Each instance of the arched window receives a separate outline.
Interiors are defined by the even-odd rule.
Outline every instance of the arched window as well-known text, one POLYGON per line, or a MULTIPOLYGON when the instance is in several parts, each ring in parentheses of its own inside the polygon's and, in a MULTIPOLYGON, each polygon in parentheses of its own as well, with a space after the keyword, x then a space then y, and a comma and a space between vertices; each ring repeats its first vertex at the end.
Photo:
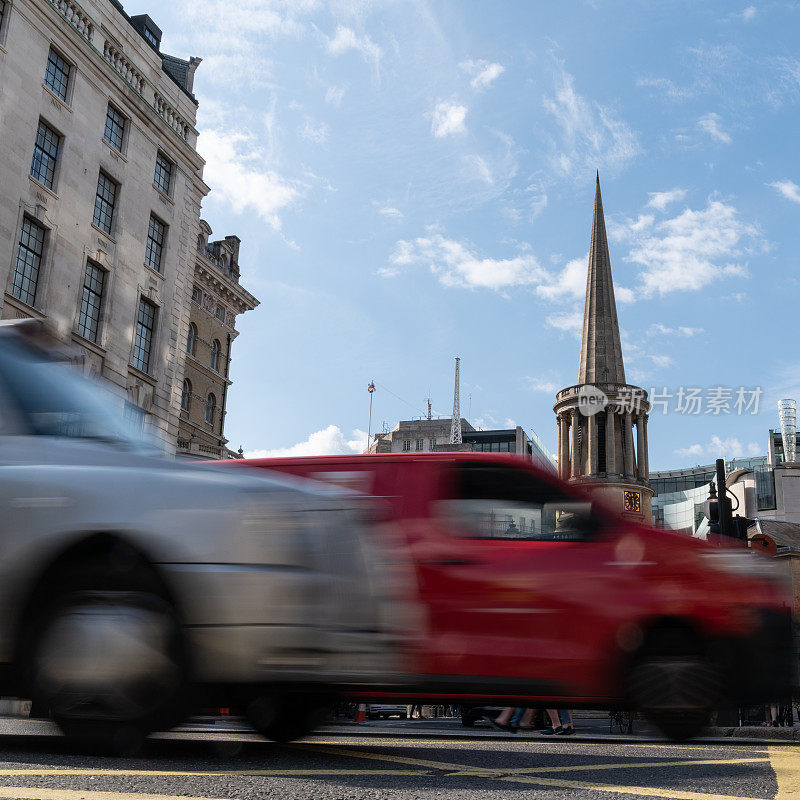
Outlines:
POLYGON ((205 414, 205 419, 207 423, 212 424, 214 423, 214 419, 216 408, 216 398, 214 394, 210 393, 207 399, 205 414))
POLYGON ((197 240, 197 248, 199 252, 203 253, 206 247, 205 242, 204 236, 200 233, 197 240))
POLYGON ((191 404, 192 384, 187 378, 183 382, 181 401, 181 409, 189 413, 191 404))
POLYGON ((188 354, 195 355, 198 332, 196 325, 194 323, 190 323, 187 339, 186 351, 188 354))
POLYGON ((219 371, 219 359, 221 348, 220 341, 215 339, 212 344, 210 355, 210 367, 216 371, 219 371))

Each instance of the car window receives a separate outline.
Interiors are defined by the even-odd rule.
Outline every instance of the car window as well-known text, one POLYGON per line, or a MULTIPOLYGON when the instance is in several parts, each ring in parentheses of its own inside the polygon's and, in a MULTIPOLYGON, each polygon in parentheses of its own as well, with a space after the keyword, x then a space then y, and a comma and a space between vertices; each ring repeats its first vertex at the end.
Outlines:
POLYGON ((468 538, 553 541, 584 541, 594 538, 596 526, 591 503, 567 496, 523 470, 517 470, 512 467, 475 464, 470 463, 456 466, 452 497, 437 503, 436 513, 456 535, 468 538))
POLYGON ((20 415, 33 434, 38 435, 111 441, 137 447, 146 446, 143 438, 137 435, 124 419, 122 413, 116 413, 106 390, 81 376, 68 364, 51 360, 13 340, 4 340, 0 349, 0 380, 8 398, 16 407, 20 415))

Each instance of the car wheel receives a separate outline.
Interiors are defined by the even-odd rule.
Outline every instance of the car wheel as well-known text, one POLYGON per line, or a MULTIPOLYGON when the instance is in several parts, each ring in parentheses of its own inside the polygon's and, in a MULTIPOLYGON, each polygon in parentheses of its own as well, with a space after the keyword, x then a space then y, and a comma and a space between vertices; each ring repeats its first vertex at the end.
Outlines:
POLYGON ((698 735, 708 724, 712 711, 721 699, 722 687, 719 668, 706 655, 700 642, 680 631, 665 631, 649 642, 632 667, 629 678, 629 695, 635 708, 639 709, 668 739, 682 741, 698 735))
POLYGON ((85 591, 67 592, 57 597, 40 612, 27 657, 27 674, 34 705, 48 708, 53 719, 72 740, 93 750, 126 755, 134 753, 140 746, 145 736, 153 731, 176 724, 179 718, 187 672, 177 617, 167 602, 152 593, 129 591, 85 591))
POLYGON ((248 719, 257 732, 266 738, 279 742, 291 742, 302 738, 310 733, 321 724, 329 710, 325 702, 319 698, 293 697, 280 698, 276 696, 265 695, 252 700, 247 709, 248 719))
POLYGON ((462 714, 461 719, 462 726, 467 727, 474 727, 476 721, 475 718, 470 715, 462 714))
POLYGON ((408 716, 407 717, 407 713, 401 713, 399 717, 402 720, 407 720, 408 716))

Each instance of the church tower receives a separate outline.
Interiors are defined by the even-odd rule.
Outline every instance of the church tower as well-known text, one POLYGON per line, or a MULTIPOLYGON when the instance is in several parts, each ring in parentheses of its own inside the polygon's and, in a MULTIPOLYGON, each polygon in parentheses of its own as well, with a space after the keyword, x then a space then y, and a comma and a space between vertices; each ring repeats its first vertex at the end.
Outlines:
POLYGON ((608 506, 638 521, 652 523, 652 491, 649 485, 647 422, 650 408, 646 391, 626 382, 598 173, 596 187, 579 367, 578 384, 559 391, 554 408, 558 424, 558 453, 559 473, 563 479, 585 485, 608 506))

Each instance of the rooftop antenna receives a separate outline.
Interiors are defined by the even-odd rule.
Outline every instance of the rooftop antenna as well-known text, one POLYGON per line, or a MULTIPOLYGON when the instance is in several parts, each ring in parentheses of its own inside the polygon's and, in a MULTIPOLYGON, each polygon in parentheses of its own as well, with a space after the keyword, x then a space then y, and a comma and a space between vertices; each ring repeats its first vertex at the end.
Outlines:
POLYGON ((460 410, 460 358, 456 356, 454 400, 453 411, 451 423, 450 444, 462 444, 462 439, 461 419, 460 410))
POLYGON ((785 463, 792 463, 796 461, 796 401, 789 399, 783 399, 778 402, 778 406, 784 457, 785 463))
POLYGON ((428 397, 427 402, 427 420, 432 420, 432 406, 431 399, 432 398, 428 397))

